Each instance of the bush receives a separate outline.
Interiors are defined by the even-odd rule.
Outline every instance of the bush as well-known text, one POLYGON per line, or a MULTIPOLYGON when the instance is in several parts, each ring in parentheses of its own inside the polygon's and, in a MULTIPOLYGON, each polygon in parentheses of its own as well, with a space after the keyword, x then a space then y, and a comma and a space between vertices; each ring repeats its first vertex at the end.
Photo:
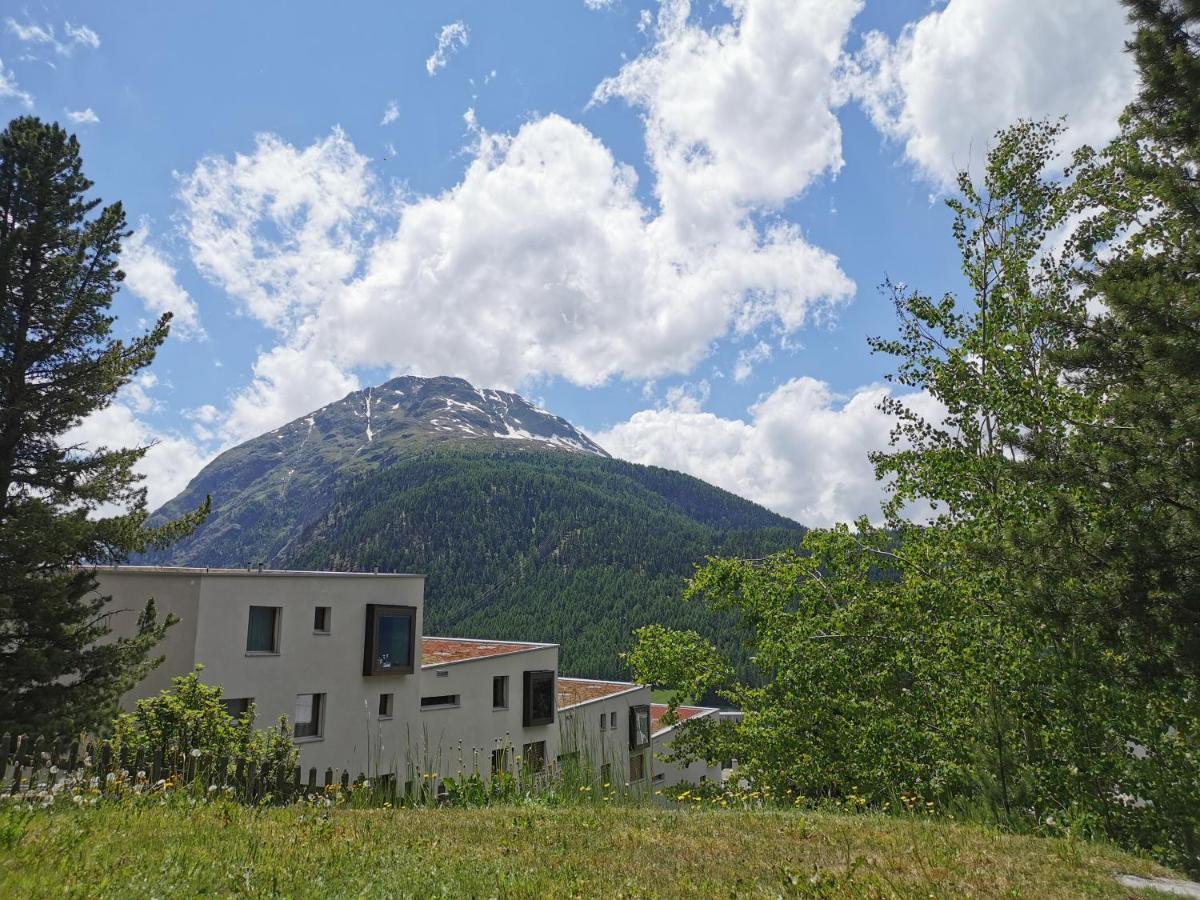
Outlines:
POLYGON ((259 765, 267 763, 274 767, 297 764, 298 756, 286 717, 281 717, 277 728, 258 730, 253 727, 255 711, 253 705, 239 719, 232 718, 222 701, 223 687, 202 683, 199 666, 194 672, 173 679, 173 687, 155 697, 138 701, 133 712, 120 715, 114 723, 114 743, 133 752, 191 755, 208 759, 245 760, 259 765))

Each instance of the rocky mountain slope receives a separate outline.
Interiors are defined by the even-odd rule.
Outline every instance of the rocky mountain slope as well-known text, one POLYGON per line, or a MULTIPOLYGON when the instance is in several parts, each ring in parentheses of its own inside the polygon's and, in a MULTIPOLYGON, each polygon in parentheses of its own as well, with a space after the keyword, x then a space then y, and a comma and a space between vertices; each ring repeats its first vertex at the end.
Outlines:
POLYGON ((213 497, 213 514, 192 538, 139 561, 171 564, 426 572, 428 632, 562 642, 564 666, 574 673, 605 677, 624 673, 617 654, 628 647, 632 628, 653 621, 701 629, 728 645, 737 641, 731 626, 678 599, 683 579, 707 554, 760 554, 798 545, 804 529, 796 523, 690 476, 613 459, 573 425, 510 393, 476 389, 462 379, 403 377, 354 394, 221 454, 157 514, 170 517, 213 497))

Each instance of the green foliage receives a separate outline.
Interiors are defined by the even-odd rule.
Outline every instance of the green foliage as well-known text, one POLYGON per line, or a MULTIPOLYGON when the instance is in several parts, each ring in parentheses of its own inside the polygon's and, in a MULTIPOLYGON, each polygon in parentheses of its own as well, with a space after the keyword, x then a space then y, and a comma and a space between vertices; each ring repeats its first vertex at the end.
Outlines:
POLYGON ((286 718, 281 718, 277 729, 256 730, 253 726, 255 711, 253 705, 237 719, 232 718, 222 702, 223 687, 202 683, 198 670, 175 678, 171 689, 160 692, 158 696, 139 700, 133 712, 121 714, 114 724, 114 737, 121 747, 151 755, 161 750, 186 754, 194 752, 207 759, 245 760, 257 764, 296 766, 299 757, 286 718))
POLYGON ((107 598, 98 595, 90 565, 122 560, 128 553, 164 544, 193 528, 206 510, 148 529, 145 493, 132 469, 147 449, 83 448, 66 444, 63 437, 84 417, 107 406, 117 391, 150 362, 167 335, 170 315, 164 315, 148 333, 129 342, 112 339, 111 300, 123 277, 117 262, 127 223, 120 203, 103 207, 85 196, 93 184, 83 175, 78 142, 57 126, 25 116, 12 121, 0 137, 0 397, 0 722, 19 731, 70 731, 95 726, 111 717, 117 698, 157 663, 148 655, 170 622, 159 621, 148 603, 135 634, 105 642, 107 598))
MULTIPOLYGON (((173 515, 212 491, 216 512, 196 537, 150 558, 163 562, 238 566, 256 558, 286 568, 426 572, 426 632, 471 637, 560 642, 562 670, 581 676, 620 678, 628 674, 620 661, 635 628, 658 621, 702 633, 745 669, 735 614, 716 615, 677 600, 686 578, 708 554, 759 556, 798 545, 804 530, 793 522, 684 474, 594 456, 556 451, 462 449, 444 445, 396 456, 356 474, 339 455, 312 488, 291 480, 286 489, 252 480, 261 494, 229 493, 220 480, 245 481, 250 461, 220 462, 219 475, 203 475, 163 512, 173 515)), ((258 438, 238 450, 256 459, 258 438)))
MULTIPOLYGON (((678 756, 736 757, 752 784, 771 794, 899 809, 915 797, 936 807, 1022 829, 1081 829, 1151 851, 1176 865, 1200 869, 1200 689, 1189 647, 1197 551, 1195 438, 1195 327, 1175 319, 1190 334, 1150 339, 1145 324, 1177 301, 1175 283, 1188 280, 1173 255, 1130 240, 1101 260, 1097 248, 1150 202, 1140 195, 1131 207, 1098 189, 1110 165, 1081 152, 1073 182, 1047 176, 1062 128, 1023 122, 999 134, 980 187, 960 178, 954 230, 972 296, 969 302, 891 286, 900 324, 898 336, 870 343, 898 360, 895 381, 936 398, 944 414, 930 422, 896 398, 884 402, 897 419, 893 451, 874 455, 877 471, 892 487, 886 532, 865 522, 805 536, 806 557, 783 553, 761 561, 713 560, 694 577, 688 593, 720 613, 735 612, 748 632, 755 677, 725 684, 721 694, 745 711, 740 725, 706 723, 675 738, 678 756), (1116 283, 1109 274, 1128 253, 1157 272, 1153 294, 1097 318, 1086 304, 1116 283), (903 514, 927 504, 934 510, 930 525, 910 526, 903 514), (1123 361, 1100 360, 1101 333, 1116 348, 1123 361), (1082 215, 1084 224, 1061 243, 1050 240, 1082 215)), ((634 655, 640 673, 680 688, 714 668, 707 658, 690 667, 676 635, 650 630, 634 655)), ((1183 228, 1163 224, 1149 240, 1188 244, 1183 228)))

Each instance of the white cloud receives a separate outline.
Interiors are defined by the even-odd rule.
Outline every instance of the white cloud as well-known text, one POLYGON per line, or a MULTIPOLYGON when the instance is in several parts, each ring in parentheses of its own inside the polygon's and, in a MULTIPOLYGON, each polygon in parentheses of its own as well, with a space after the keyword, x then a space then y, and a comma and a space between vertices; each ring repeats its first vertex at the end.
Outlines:
POLYGON ((739 383, 743 382, 749 378, 753 372, 753 368, 756 363, 765 361, 771 358, 772 352, 771 346, 764 341, 760 341, 754 347, 742 349, 739 353, 734 371, 734 380, 739 383))
POLYGON ((254 376, 250 386, 235 397, 229 412, 220 424, 221 436, 226 443, 240 442, 263 433, 338 399, 361 387, 353 375, 343 371, 332 361, 310 351, 282 346, 260 355, 253 368, 254 376))
POLYGON ((594 99, 599 103, 619 96, 644 110, 647 149, 657 176, 656 193, 676 228, 720 232, 731 217, 750 207, 775 208, 801 193, 817 176, 841 169, 840 128, 832 109, 834 76, 851 21, 862 6, 861 0, 728 0, 732 22, 710 30, 691 21, 689 0, 663 0, 658 14, 655 45, 597 88, 594 99))
POLYGON ((688 372, 722 339, 768 326, 784 340, 816 315, 851 296, 855 288, 832 255, 808 243, 797 227, 777 217, 774 210, 840 164, 838 123, 829 110, 833 67, 858 2, 751 0, 732 6, 733 22, 708 31, 688 22, 686 4, 673 0, 664 5, 653 47, 599 90, 597 97, 626 97, 645 109, 657 205, 644 204, 637 192, 637 174, 585 128, 556 114, 533 119, 511 134, 490 133, 468 113, 468 161, 460 183, 434 196, 396 194, 374 176, 369 162, 340 130, 304 148, 261 134, 250 153, 204 159, 180 178, 181 220, 195 267, 280 338, 257 358, 252 379, 218 420, 196 425, 228 442, 269 430, 359 387, 355 371, 364 366, 425 375, 456 374, 485 385, 517 388, 552 376, 590 387, 614 378, 647 379, 688 372), (680 144, 704 145, 704 152, 682 153, 680 144))
POLYGON ((450 56, 469 44, 469 28, 460 20, 443 26, 438 33, 436 50, 426 61, 425 65, 428 73, 432 78, 438 70, 445 67, 450 56))
POLYGON ((74 26, 71 22, 67 21, 64 25, 64 30, 71 41, 77 44, 88 46, 94 49, 99 47, 100 41, 98 34, 92 29, 85 25, 74 26))
POLYGON ((33 96, 28 92, 21 89, 12 70, 6 68, 0 59, 0 100, 11 99, 28 108, 33 106, 33 96))
POLYGON ((124 284, 134 294, 141 299, 147 311, 157 316, 168 311, 173 312, 172 333, 186 339, 205 337, 197 307, 190 295, 176 282, 176 270, 170 261, 149 242, 148 226, 143 222, 124 242, 121 258, 121 266, 126 276, 124 284))
MULTIPOLYGON (((684 471, 815 528, 867 515, 878 521, 884 492, 868 459, 868 451, 887 448, 892 421, 876 408, 889 389, 878 385, 861 388, 848 398, 839 398, 822 382, 805 376, 787 382, 749 408, 747 420, 723 418, 697 409, 694 405, 642 411, 609 430, 592 436, 609 452, 626 460, 684 471)), ((926 395, 906 395, 906 403, 933 421, 941 419, 938 404, 926 395)))
POLYGON ((68 21, 64 23, 65 40, 59 40, 52 25, 42 25, 31 21, 21 23, 10 17, 6 19, 8 30, 22 43, 51 47, 58 55, 69 56, 77 46, 85 46, 94 49, 99 47, 100 41, 98 34, 87 25, 74 25, 68 21))
POLYGON ((298 317, 345 284, 357 267, 360 256, 355 221, 371 212, 369 163, 338 128, 331 135, 300 151, 272 135, 260 135, 250 156, 239 154, 231 161, 218 157, 204 158, 180 183, 192 260, 200 272, 245 304, 250 313, 271 327, 286 328, 296 325, 298 317))
MULTIPOLYGON (((92 414, 64 437, 64 444, 94 449, 101 447, 117 448, 150 447, 145 456, 134 467, 135 472, 145 477, 149 506, 152 510, 176 496, 216 452, 174 433, 157 430, 139 417, 139 412, 146 412, 154 406, 145 392, 156 384, 152 375, 148 381, 144 377, 125 388, 114 402, 105 408, 92 414)), ((114 514, 116 509, 103 509, 101 514, 114 514)))
POLYGON ((589 10, 598 11, 611 8, 615 5, 616 0, 584 0, 584 4, 589 10))
POLYGON ((73 122, 77 124, 98 124, 100 120, 97 114, 89 107, 83 110, 73 111, 68 109, 64 110, 67 117, 73 122))
POLYGON ((867 35, 863 49, 849 66, 847 90, 862 102, 877 127, 887 136, 903 143, 906 156, 932 182, 943 189, 952 184, 957 169, 979 166, 995 131, 1020 119, 1067 116, 1073 141, 1099 144, 1116 134, 1118 115, 1136 92, 1137 76, 1134 62, 1123 46, 1132 33, 1121 4, 1081 0, 952 0, 904 29, 894 44, 877 31, 867 35))
POLYGON ((390 124, 399 118, 399 109, 397 101, 391 99, 386 107, 380 122, 381 126, 390 124))

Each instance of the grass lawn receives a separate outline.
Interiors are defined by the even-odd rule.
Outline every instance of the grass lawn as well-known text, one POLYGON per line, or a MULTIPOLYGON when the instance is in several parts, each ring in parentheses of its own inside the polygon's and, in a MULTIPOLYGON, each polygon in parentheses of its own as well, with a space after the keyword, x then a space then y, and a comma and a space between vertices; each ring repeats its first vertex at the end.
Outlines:
POLYGON ((997 834, 981 827, 926 820, 784 812, 676 811, 619 807, 502 807, 481 809, 357 810, 254 809, 216 803, 197 807, 116 805, 33 813, 20 820, 0 813, 0 896, 28 898, 53 896, 190 897, 199 895, 548 897, 649 896, 1137 897, 1112 881, 1112 873, 1167 874, 1160 867, 1103 845, 997 834))

